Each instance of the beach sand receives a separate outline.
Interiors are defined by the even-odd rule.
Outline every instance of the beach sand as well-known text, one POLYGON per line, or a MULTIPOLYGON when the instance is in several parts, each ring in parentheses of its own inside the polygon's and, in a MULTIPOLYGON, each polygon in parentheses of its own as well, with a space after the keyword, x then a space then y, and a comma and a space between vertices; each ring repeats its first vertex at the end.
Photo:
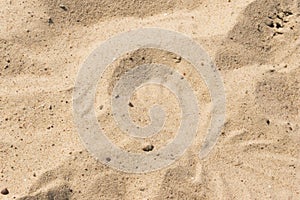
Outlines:
POLYGON ((0 2, 0 191, 0 199, 17 199, 21 200, 42 199, 240 199, 300 199, 300 4, 300 0, 199 0, 176 0, 172 1, 154 0, 119 1, 107 0, 72 0, 34 1, 6 0, 0 2), (180 107, 175 98, 168 90, 162 89, 159 94, 156 87, 140 88, 132 98, 132 119, 141 126, 149 123, 148 108, 155 102, 165 106, 167 115, 166 127, 158 135, 143 142, 129 138, 119 130, 113 119, 109 102, 112 89, 121 75, 136 65, 155 62, 172 66, 190 82, 199 103, 200 121, 196 138, 181 158, 171 165, 156 171, 140 174, 122 172, 105 165, 95 159, 86 149, 80 138, 73 117, 73 94, 76 78, 82 64, 92 51, 109 38, 120 33, 146 27, 154 27, 176 31, 187 35, 202 46, 214 62, 224 82, 226 101, 226 120, 217 144, 205 159, 199 159, 198 154, 210 124, 210 98, 208 89, 201 77, 195 73, 193 66, 184 60, 178 63, 172 54, 151 49, 142 49, 123 56, 109 66, 98 86, 95 107, 97 117, 111 141, 127 151, 143 153, 144 145, 151 143, 155 150, 162 147, 173 138, 180 123, 180 107))

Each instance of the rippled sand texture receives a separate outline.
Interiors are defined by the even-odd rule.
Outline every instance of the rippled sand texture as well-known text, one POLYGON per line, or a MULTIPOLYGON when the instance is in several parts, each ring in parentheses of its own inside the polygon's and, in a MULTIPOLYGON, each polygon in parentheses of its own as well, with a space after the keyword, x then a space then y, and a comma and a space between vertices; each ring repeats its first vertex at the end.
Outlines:
POLYGON ((20 199, 25 200, 38 199, 230 199, 300 199, 300 57, 300 0, 283 1, 279 0, 218 0, 184 1, 142 0, 130 1, 96 0, 34 1, 6 0, 0 2, 0 190, 7 188, 9 195, 0 194, 0 199, 20 199), (152 143, 156 149, 162 147, 173 138, 180 123, 180 108, 174 96, 165 89, 158 94, 154 92, 159 89, 150 87, 139 90, 131 99, 134 107, 130 108, 134 122, 140 125, 150 123, 147 108, 153 103, 159 103, 166 107, 167 115, 166 127, 154 137, 144 141, 129 138, 119 130, 111 115, 109 100, 114 85, 125 72, 137 65, 155 62, 166 64, 183 74, 190 83, 196 94, 199 104, 201 118, 196 139, 181 159, 174 164, 161 170, 145 174, 129 174, 114 170, 98 162, 87 152, 80 139, 73 121, 72 110, 72 94, 77 73, 86 57, 101 43, 113 35, 141 27, 157 27, 181 32, 191 37, 204 47, 215 63, 224 80, 227 102, 226 122, 216 146, 205 160, 200 160, 197 156, 209 127, 209 117, 210 101, 209 92, 203 81, 187 61, 176 62, 176 55, 151 49, 141 49, 118 58, 108 69, 99 83, 95 104, 96 114, 108 136, 116 144, 127 151, 143 153, 142 149, 146 143, 152 143))

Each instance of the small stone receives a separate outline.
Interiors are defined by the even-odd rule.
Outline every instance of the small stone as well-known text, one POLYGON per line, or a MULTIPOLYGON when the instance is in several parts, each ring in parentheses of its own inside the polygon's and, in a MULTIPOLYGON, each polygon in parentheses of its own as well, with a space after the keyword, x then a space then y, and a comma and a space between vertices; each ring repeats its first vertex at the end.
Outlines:
POLYGON ((173 59, 175 59, 175 63, 180 63, 181 62, 181 58, 182 57, 178 56, 173 59))
POLYGON ((51 17, 50 19, 49 17, 48 22, 49 24, 53 24, 54 23, 51 17))
POLYGON ((130 101, 128 105, 131 107, 135 107, 134 106, 130 101))
POLYGON ((143 152, 144 151, 148 152, 153 150, 154 148, 155 147, 151 144, 149 145, 147 145, 147 146, 143 148, 143 152))
POLYGON ((282 11, 281 13, 280 13, 276 16, 280 19, 283 19, 285 15, 282 11))
POLYGON ((278 21, 277 23, 276 21, 276 28, 283 28, 284 26, 282 21, 278 21))
POLYGON ((8 195, 9 193, 9 192, 7 188, 3 188, 5 189, 1 190, 1 194, 4 195, 8 195))
POLYGON ((274 27, 274 25, 273 21, 269 20, 265 22, 266 25, 272 28, 274 27))
POLYGON ((67 11, 67 7, 65 5, 61 4, 58 6, 65 11, 67 11))
POLYGON ((290 11, 284 11, 285 16, 293 15, 294 14, 290 11))

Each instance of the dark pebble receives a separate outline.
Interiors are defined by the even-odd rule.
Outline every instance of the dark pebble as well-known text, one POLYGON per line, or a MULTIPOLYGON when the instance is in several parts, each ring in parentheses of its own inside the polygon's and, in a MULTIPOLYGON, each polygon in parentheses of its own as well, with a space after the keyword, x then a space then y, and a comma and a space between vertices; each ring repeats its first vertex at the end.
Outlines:
POLYGON ((3 188, 5 189, 1 190, 1 194, 4 195, 8 195, 9 193, 9 192, 7 188, 3 188))
POLYGON ((66 6, 61 4, 61 5, 58 6, 65 11, 67 11, 68 10, 66 6))
POLYGON ((151 144, 152 145, 148 145, 142 149, 144 150, 142 151, 147 151, 148 152, 153 150, 154 148, 155 147, 151 144))
POLYGON ((51 17, 50 19, 49 17, 48 22, 49 24, 53 24, 54 23, 51 17))

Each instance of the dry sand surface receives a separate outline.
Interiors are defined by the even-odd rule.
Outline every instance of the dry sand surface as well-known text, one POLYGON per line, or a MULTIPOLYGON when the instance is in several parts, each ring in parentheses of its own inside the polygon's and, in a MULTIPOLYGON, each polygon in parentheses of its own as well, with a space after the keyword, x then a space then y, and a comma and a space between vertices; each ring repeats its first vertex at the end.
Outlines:
POLYGON ((43 199, 234 199, 300 199, 300 38, 300 0, 294 0, 157 0, 40 0, 0 0, 0 191, 0 199, 38 200, 43 199), (128 53, 111 64, 99 83, 95 104, 96 114, 108 136, 115 144, 131 152, 143 152, 144 145, 151 143, 154 147, 153 151, 163 146, 173 138, 180 123, 180 108, 175 98, 168 90, 151 86, 139 90, 133 95, 130 110, 133 119, 137 124, 144 125, 150 122, 146 110, 154 103, 159 103, 166 107, 167 119, 164 127, 158 135, 145 141, 135 140, 121 133, 110 114, 111 110, 109 102, 112 89, 120 77, 129 69, 137 65, 156 62, 168 65, 184 75, 194 89, 199 104, 201 121, 198 128, 196 139, 181 158, 171 165, 160 170, 142 174, 125 173, 111 168, 96 160, 86 149, 82 143, 73 120, 72 99, 75 80, 80 67, 89 54, 104 41, 116 34, 143 27, 156 27, 180 32, 189 36, 206 50, 216 65, 224 82, 226 97, 226 122, 216 145, 212 152, 203 161, 197 156, 209 127, 210 115, 210 99, 209 92, 204 82, 195 72, 193 66, 184 60, 176 61, 171 53, 147 48, 128 53))

